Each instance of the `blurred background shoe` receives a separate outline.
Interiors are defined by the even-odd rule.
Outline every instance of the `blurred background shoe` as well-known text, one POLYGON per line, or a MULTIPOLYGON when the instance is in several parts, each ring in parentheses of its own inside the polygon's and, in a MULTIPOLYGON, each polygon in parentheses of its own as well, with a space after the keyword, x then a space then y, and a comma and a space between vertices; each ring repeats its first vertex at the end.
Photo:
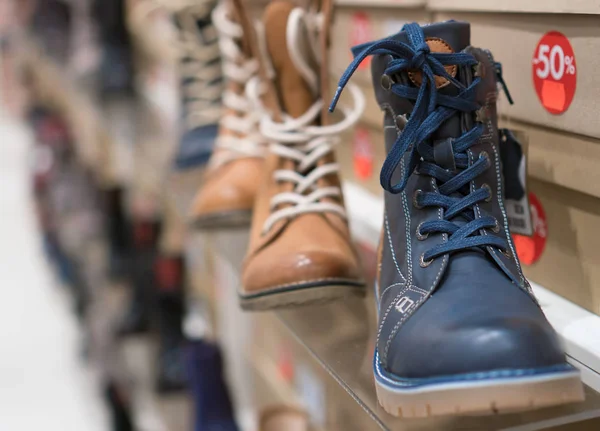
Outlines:
POLYGON ((157 375, 156 388, 160 394, 182 391, 186 389, 188 380, 185 365, 185 350, 186 340, 183 330, 183 323, 185 312, 184 284, 185 280, 183 258, 178 256, 159 255, 155 262, 154 271, 156 282, 154 315, 156 319, 158 335, 158 351, 156 371, 157 375))
POLYGON ((199 229, 227 228, 239 226, 249 226, 251 219, 252 209, 262 174, 265 145, 264 139, 258 132, 258 122, 261 116, 260 109, 252 104, 245 93, 246 85, 258 73, 259 63, 250 46, 250 39, 253 35, 244 34, 244 28, 239 21, 239 17, 229 1, 224 1, 213 11, 213 20, 219 35, 219 43, 224 62, 225 90, 223 98, 224 113, 219 122, 219 133, 204 181, 192 205, 190 219, 194 226, 199 229))
POLYGON ((125 336, 143 333, 150 329, 153 297, 156 286, 156 281, 154 267, 158 253, 157 249, 161 228, 160 222, 154 221, 138 221, 132 225, 132 252, 128 274, 128 279, 131 284, 131 293, 126 310, 117 329, 119 336, 125 336))
POLYGON ((178 35, 180 89, 181 107, 181 137, 174 163, 176 169, 184 170, 206 164, 212 152, 218 129, 217 125, 221 112, 221 95, 223 90, 221 60, 217 34, 211 15, 217 0, 199 0, 197 1, 185 1, 186 5, 174 13, 174 20, 177 27, 178 35))
POLYGON ((262 185, 256 200, 249 249, 242 269, 242 285, 239 295, 242 308, 250 310, 261 310, 296 306, 348 296, 363 295, 365 285, 359 260, 351 238, 342 193, 338 165, 335 161, 334 146, 339 139, 336 135, 354 124, 358 119, 364 107, 364 99, 359 90, 353 91, 354 107, 344 110, 344 117, 338 124, 327 124, 329 118, 323 99, 327 94, 327 82, 321 82, 320 76, 327 76, 327 54, 322 48, 328 45, 330 14, 326 10, 322 20, 315 13, 296 6, 293 2, 281 0, 269 3, 263 15, 266 50, 274 71, 273 80, 263 75, 263 86, 268 88, 262 100, 271 105, 261 122, 261 132, 270 142, 262 185))
POLYGON ((125 0, 94 0, 92 11, 98 27, 102 51, 100 67, 99 92, 101 98, 105 99, 115 96, 132 95, 134 78, 131 38, 127 26, 125 0))
POLYGON ((239 431, 234 419, 233 408, 227 385, 225 381, 221 353, 217 345, 203 340, 189 341, 187 349, 186 359, 189 376, 189 386, 193 400, 194 422, 194 431, 239 431))

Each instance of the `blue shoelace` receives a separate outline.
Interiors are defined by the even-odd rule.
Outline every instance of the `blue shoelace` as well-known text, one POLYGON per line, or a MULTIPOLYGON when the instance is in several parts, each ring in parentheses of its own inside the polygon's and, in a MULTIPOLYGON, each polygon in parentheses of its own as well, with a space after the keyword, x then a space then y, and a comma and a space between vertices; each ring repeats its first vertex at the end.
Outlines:
MULTIPOLYGON (((419 228, 419 234, 425 236, 435 233, 448 234, 448 240, 427 251, 422 258, 425 263, 446 254, 476 247, 493 247, 506 252, 508 248, 507 240, 491 234, 500 227, 497 220, 489 214, 476 218, 473 209, 474 205, 492 198, 491 190, 486 186, 470 192, 469 183, 490 167, 490 158, 481 156, 470 167, 467 150, 475 144, 484 131, 484 125, 476 122, 472 129, 452 141, 452 149, 457 170, 451 172, 435 163, 431 136, 446 120, 459 113, 472 113, 482 107, 475 101, 476 89, 482 78, 476 77, 467 87, 446 72, 444 66, 473 67, 479 62, 469 53, 431 53, 419 24, 413 23, 404 26, 403 31, 408 35, 409 45, 389 38, 360 45, 353 48, 354 59, 340 79, 337 90, 329 109, 333 111, 344 87, 363 60, 372 55, 392 55, 384 74, 390 77, 403 71, 421 70, 423 78, 420 88, 393 82, 390 89, 398 97, 415 101, 412 112, 383 164, 380 177, 382 187, 390 193, 398 194, 404 190, 411 175, 417 167, 420 174, 436 178, 438 186, 438 192, 420 192, 414 197, 417 207, 435 207, 444 209, 444 219, 424 222, 419 228), (444 78, 457 88, 458 94, 454 96, 438 93, 435 80, 436 75, 444 78), (408 163, 400 182, 392 185, 392 176, 405 156, 408 163), (482 229, 490 230, 486 235, 479 234, 482 229)), ((494 64, 499 80, 512 103, 501 74, 500 64, 494 64)))

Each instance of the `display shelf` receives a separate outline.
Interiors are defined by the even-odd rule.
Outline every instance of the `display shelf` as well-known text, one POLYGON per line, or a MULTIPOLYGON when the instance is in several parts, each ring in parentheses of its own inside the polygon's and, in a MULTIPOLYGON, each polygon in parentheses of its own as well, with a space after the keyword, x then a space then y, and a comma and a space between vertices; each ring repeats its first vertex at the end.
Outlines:
MULTIPOLYGON (((534 287, 549 318, 563 338, 572 363, 581 369, 587 399, 581 403, 520 413, 489 416, 443 417, 439 418, 403 420, 389 415, 380 407, 376 398, 371 365, 377 328, 375 304, 371 288, 365 299, 353 299, 274 312, 270 325, 283 325, 288 331, 281 331, 306 350, 348 395, 358 403, 370 419, 370 423, 360 429, 413 430, 508 430, 514 431, 543 430, 600 429, 600 399, 597 361, 600 356, 593 346, 593 339, 598 332, 594 328, 599 318, 538 286, 534 287), (588 331, 588 337, 579 331, 583 325, 588 331)), ((250 320, 240 320, 236 295, 231 295, 239 286, 239 273, 248 239, 247 232, 230 232, 216 235, 206 242, 226 265, 222 268, 218 290, 226 288, 226 292, 217 293, 221 316, 239 315, 226 325, 231 329, 232 322, 239 328, 240 321, 247 328, 257 325, 256 314, 248 313, 250 320)), ((365 261, 372 258, 375 250, 383 208, 382 200, 351 183, 344 188, 354 236, 366 252, 365 261)), ((240 354, 240 345, 265 343, 261 337, 244 330, 241 338, 224 343, 234 349, 226 348, 226 354, 240 354)), ((277 373, 277 352, 265 349, 263 358, 252 357, 259 362, 272 364, 270 372, 277 373)), ((335 405, 333 400, 326 399, 327 404, 335 405)), ((288 342, 285 338, 277 342, 288 342)))
MULTIPOLYGON (((371 364, 374 341, 373 337, 377 330, 375 317, 371 311, 374 307, 374 298, 370 295, 364 300, 351 300, 278 312, 279 318, 294 334, 299 340, 372 418, 382 429, 397 430, 506 430, 527 425, 529 430, 546 429, 551 426, 577 422, 594 417, 600 417, 600 395, 590 387, 586 387, 586 401, 582 403, 516 414, 473 417, 452 417, 416 420, 403 420, 395 418, 384 412, 377 402, 373 380, 371 364)), ((594 424, 600 428, 600 419, 594 424)))

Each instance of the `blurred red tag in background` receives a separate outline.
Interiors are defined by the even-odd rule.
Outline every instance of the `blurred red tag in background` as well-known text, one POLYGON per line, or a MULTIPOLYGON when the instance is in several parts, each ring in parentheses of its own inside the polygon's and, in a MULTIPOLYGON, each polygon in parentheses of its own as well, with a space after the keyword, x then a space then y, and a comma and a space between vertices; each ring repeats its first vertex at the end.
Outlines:
MULTIPOLYGON (((350 36, 350 47, 372 41, 372 35, 371 24, 368 15, 364 12, 356 12, 353 16, 351 21, 350 36)), ((358 70, 366 69, 370 64, 370 57, 368 57, 358 66, 358 70)))
POLYGON ((360 180, 364 181, 369 179, 373 173, 374 153, 368 130, 358 126, 355 130, 353 146, 353 163, 355 176, 360 180))

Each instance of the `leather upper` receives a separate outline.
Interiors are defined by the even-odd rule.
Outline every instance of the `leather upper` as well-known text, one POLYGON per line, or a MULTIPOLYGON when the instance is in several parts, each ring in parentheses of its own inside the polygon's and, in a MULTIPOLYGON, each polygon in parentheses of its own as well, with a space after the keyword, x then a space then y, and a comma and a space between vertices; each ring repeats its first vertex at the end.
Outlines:
POLYGON ((191 210, 191 218, 194 219, 203 215, 223 213, 234 211, 248 211, 252 209, 263 169, 263 160, 259 158, 244 158, 235 160, 207 173, 201 188, 194 200, 191 210))
MULTIPOLYGON (((378 280, 380 320, 377 346, 380 362, 387 371, 402 377, 428 377, 507 368, 529 368, 564 363, 564 356, 554 332, 541 311, 521 270, 510 235, 503 200, 502 168, 499 152, 496 110, 497 88, 495 69, 490 53, 469 46, 469 23, 447 22, 423 27, 425 37, 442 38, 456 52, 467 51, 477 59, 483 68, 483 78, 477 89, 477 100, 485 114, 485 132, 468 151, 471 164, 488 154, 490 167, 470 184, 472 191, 488 184, 492 192, 492 200, 474 206, 476 218, 484 212, 495 217, 499 224, 499 235, 508 241, 510 252, 506 255, 494 248, 472 249, 438 257, 429 264, 421 262, 423 253, 448 239, 447 234, 431 234, 424 239, 417 234, 417 228, 423 222, 443 218, 443 209, 433 207, 417 208, 414 197, 418 190, 433 192, 437 190, 436 180, 414 171, 405 190, 397 194, 385 191, 385 214, 378 280)), ((410 114, 412 102, 402 99, 382 87, 380 79, 391 56, 377 55, 372 60, 373 79, 376 97, 385 114, 384 125, 386 147, 388 152, 402 130, 396 116, 410 114)), ((472 127, 476 116, 454 115, 433 134, 434 141, 456 137, 472 127)), ((457 78, 466 84, 472 82, 474 71, 470 68, 460 67, 457 78)), ((398 182, 406 166, 404 159, 394 174, 393 182, 398 182)), ((406 42, 406 36, 401 32, 392 38, 406 42)), ((394 78, 407 81, 407 75, 394 78)), ((482 229, 483 236, 491 233, 482 229)), ((441 92, 454 90, 442 88, 441 92)))
MULTIPOLYGON (((295 169, 295 162, 272 153, 267 156, 261 185, 255 202, 249 249, 244 265, 242 277, 242 293, 255 293, 285 286, 327 281, 351 282, 362 285, 362 276, 357 255, 351 242, 348 224, 345 219, 334 213, 313 213, 301 214, 289 219, 279 221, 267 232, 263 231, 265 221, 271 213, 270 200, 278 193, 293 190, 293 184, 275 181, 273 175, 277 169, 295 169)), ((292 117, 297 117, 305 113, 315 101, 315 97, 290 59, 285 42, 287 19, 295 5, 287 0, 270 3, 265 13, 265 26, 268 49, 276 76, 272 91, 280 102, 279 108, 292 117)), ((319 181, 318 187, 339 186, 339 176, 331 174, 319 181)), ((319 163, 328 162, 333 155, 324 157, 319 163)))
MULTIPOLYGON (((264 160, 260 157, 240 157, 232 148, 224 148, 217 145, 203 183, 196 196, 190 210, 190 219, 195 220, 204 216, 219 215, 240 211, 251 211, 254 203, 262 175, 264 160), (222 157, 232 159, 222 164, 213 162, 222 157)), ((231 18, 242 27, 243 37, 238 41, 242 55, 239 61, 245 61, 254 57, 253 53, 248 44, 251 36, 241 17, 242 11, 230 8, 231 18)), ((227 90, 239 96, 243 95, 246 87, 232 79, 227 82, 227 90)), ((233 136, 237 138, 246 138, 243 134, 230 130, 222 124, 219 130, 219 137, 233 136)), ((223 117, 228 116, 236 117, 242 114, 233 109, 225 107, 223 117)))

